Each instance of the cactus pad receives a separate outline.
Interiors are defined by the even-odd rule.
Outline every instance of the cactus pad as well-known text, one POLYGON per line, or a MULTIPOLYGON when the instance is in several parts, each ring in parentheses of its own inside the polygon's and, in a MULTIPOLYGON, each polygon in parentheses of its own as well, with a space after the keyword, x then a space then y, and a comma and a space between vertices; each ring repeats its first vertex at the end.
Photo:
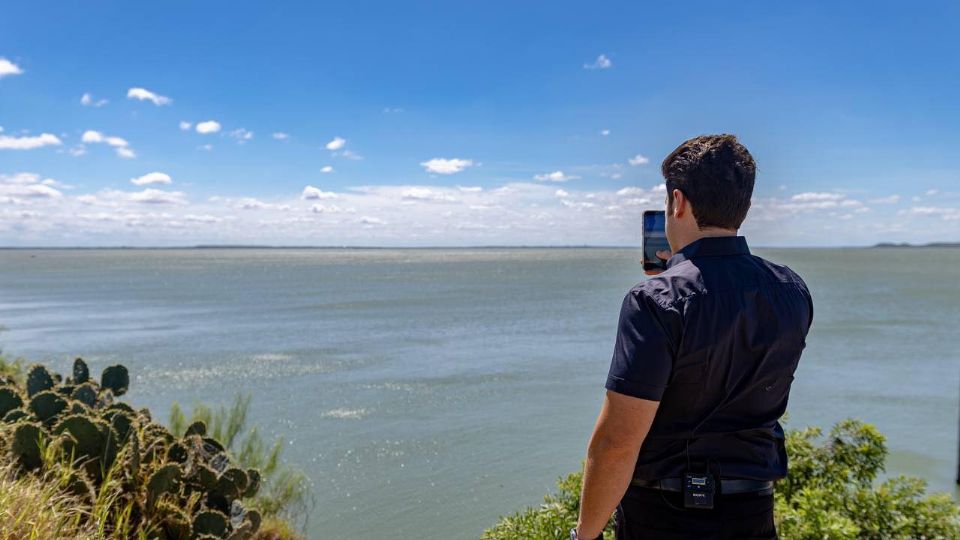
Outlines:
POLYGON ((0 417, 4 416, 9 412, 15 409, 20 408, 23 404, 23 400, 15 388, 7 386, 0 387, 0 417))
POLYGON ((54 392, 49 390, 38 393, 32 397, 29 404, 29 408, 36 418, 43 422, 48 422, 68 408, 68 401, 54 392))
POLYGON ((147 483, 147 496, 148 506, 151 507, 156 503, 160 496, 166 493, 175 493, 179 492, 182 479, 182 470, 177 464, 166 464, 152 473, 147 483))
POLYGON ((208 534, 218 538, 223 538, 226 534, 228 530, 228 521, 226 516, 220 512, 208 510, 197 514, 193 522, 193 529, 195 534, 200 535, 208 534))
POLYGON ((127 390, 129 386, 129 375, 126 367, 122 365, 115 365, 105 368, 101 376, 101 387, 111 390, 114 396, 122 396, 127 390))
POLYGON ((23 409, 21 408, 10 410, 3 418, 3 422, 6 423, 11 424, 23 419, 33 419, 32 415, 23 409))
POLYGON ((246 474, 247 474, 248 482, 247 486, 243 494, 243 498, 252 498, 258 493, 261 483, 261 475, 258 469, 247 469, 246 474))
POLYGON ((35 365, 28 370, 26 386, 29 397, 54 387, 55 383, 53 378, 49 372, 45 367, 39 365, 35 365))
POLYGON ((21 465, 28 469, 34 469, 42 466, 41 441, 46 440, 46 435, 39 424, 28 422, 22 422, 17 425, 13 435, 13 441, 11 447, 11 453, 16 456, 21 465))
POLYGON ((76 384, 83 384, 89 381, 89 370, 87 365, 81 358, 77 358, 74 362, 72 371, 73 377, 73 382, 76 384))
POLYGON ((89 383, 84 383, 74 388, 70 396, 71 398, 80 402, 90 407, 94 407, 97 399, 97 391, 93 384, 88 382, 89 383))
POLYGON ((105 435, 98 424, 104 424, 98 420, 93 420, 83 415, 70 415, 59 422, 53 430, 53 434, 70 434, 70 440, 65 446, 68 452, 74 450, 77 457, 101 457, 107 443, 105 435))
POLYGON ((185 431, 184 436, 185 437, 192 435, 198 435, 202 437, 206 435, 207 428, 204 422, 198 420, 189 425, 185 431))
POLYGON ((221 476, 221 481, 225 480, 231 484, 235 489, 236 495, 235 495, 229 499, 238 499, 246 490, 248 483, 248 479, 246 474, 243 470, 236 468, 228 468, 221 476))
POLYGON ((181 463, 186 463, 189 457, 188 449, 180 442, 176 442, 167 449, 166 460, 170 462, 181 463))

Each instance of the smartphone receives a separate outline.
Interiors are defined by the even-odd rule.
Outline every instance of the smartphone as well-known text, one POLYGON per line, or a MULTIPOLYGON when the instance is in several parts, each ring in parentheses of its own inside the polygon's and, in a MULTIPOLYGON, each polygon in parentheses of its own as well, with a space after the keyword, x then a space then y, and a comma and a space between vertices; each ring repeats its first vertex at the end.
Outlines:
POLYGON ((666 270, 666 260, 659 258, 656 253, 663 250, 670 251, 670 247, 665 234, 665 211, 645 211, 643 214, 643 229, 642 234, 643 240, 642 245, 643 253, 642 262, 645 271, 656 270, 666 270))

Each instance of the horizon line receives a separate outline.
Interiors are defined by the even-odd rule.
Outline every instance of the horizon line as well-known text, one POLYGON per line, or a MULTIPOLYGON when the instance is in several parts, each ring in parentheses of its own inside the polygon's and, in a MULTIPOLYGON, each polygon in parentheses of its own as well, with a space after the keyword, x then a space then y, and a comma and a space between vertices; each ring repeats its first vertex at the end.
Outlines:
MULTIPOLYGON (((547 244, 540 245, 536 244, 511 245, 491 244, 469 245, 434 245, 414 246, 410 245, 388 246, 336 245, 284 245, 262 244, 197 244, 193 245, 159 246, 129 246, 125 245, 107 246, 0 246, 0 250, 147 250, 261 249, 370 250, 402 249, 406 250, 427 249, 642 249, 641 245, 569 244, 565 245, 547 244)), ((960 247, 960 242, 942 242, 912 243, 904 242, 896 243, 890 242, 856 245, 802 245, 782 246, 766 245, 750 246, 757 249, 839 249, 862 248, 905 247, 960 247)))

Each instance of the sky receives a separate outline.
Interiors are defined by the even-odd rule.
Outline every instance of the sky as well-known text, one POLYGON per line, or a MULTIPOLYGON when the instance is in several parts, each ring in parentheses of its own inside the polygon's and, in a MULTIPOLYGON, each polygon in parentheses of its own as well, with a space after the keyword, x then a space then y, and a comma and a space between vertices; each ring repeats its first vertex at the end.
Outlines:
POLYGON ((659 164, 681 141, 701 133, 735 133, 754 155, 759 167, 751 211, 741 231, 756 246, 829 246, 960 240, 960 5, 955 2, 575 2, 469 1, 423 2, 354 0, 350 2, 17 2, 5 4, 0 21, 0 246, 173 246, 223 244, 345 246, 639 245, 642 210, 662 209, 664 196, 659 164))

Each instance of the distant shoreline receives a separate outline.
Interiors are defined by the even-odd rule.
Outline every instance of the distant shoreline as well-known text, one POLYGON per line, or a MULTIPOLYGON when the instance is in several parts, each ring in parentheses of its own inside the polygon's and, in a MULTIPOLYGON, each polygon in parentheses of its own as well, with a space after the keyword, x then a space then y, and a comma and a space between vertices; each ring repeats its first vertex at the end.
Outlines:
MULTIPOLYGON (((345 245, 341 246, 255 245, 201 245, 187 246, 21 246, 0 246, 0 251, 18 251, 117 250, 169 251, 178 250, 434 250, 535 249, 640 249, 640 245, 487 245, 465 246, 357 246, 345 245)), ((921 244, 883 242, 872 245, 848 246, 750 246, 757 249, 864 249, 887 248, 960 248, 960 242, 934 242, 921 244)))

